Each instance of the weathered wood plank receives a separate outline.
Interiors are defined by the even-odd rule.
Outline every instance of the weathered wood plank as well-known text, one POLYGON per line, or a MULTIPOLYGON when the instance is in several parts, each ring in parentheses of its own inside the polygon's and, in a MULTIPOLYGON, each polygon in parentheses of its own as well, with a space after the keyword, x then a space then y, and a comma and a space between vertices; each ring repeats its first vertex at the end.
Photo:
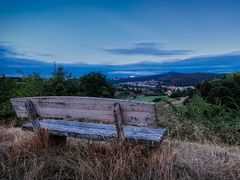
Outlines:
MULTIPOLYGON (((114 125, 106 124, 91 123, 81 122, 75 122, 60 120, 41 120, 40 123, 42 129, 47 129, 50 134, 69 137, 75 137, 84 139, 101 140, 112 140, 116 138, 116 130, 114 125)), ((126 141, 141 143, 152 145, 156 145, 160 144, 166 135, 168 130, 161 128, 156 128, 140 127, 127 125, 123 127, 126 139, 126 141)), ((22 129, 25 130, 34 131, 31 123, 22 126, 22 129)))
POLYGON ((117 134, 118 141, 121 146, 124 143, 125 139, 125 135, 123 129, 123 123, 124 125, 121 113, 121 109, 119 104, 117 103, 115 103, 114 106, 114 110, 113 112, 116 126, 117 134))
POLYGON ((38 116, 35 110, 33 103, 32 104, 31 100, 27 100, 25 103, 25 105, 27 112, 29 121, 33 124, 33 128, 35 133, 40 133, 40 124, 38 118, 38 116))
POLYGON ((50 97, 37 97, 17 98, 11 99, 12 104, 16 112, 18 117, 27 117, 27 113, 26 108, 23 106, 27 99, 30 99, 33 103, 38 115, 42 117, 61 118, 83 118, 91 120, 99 120, 103 121, 114 122, 113 111, 113 105, 118 102, 121 106, 122 118, 125 124, 141 126, 156 126, 155 104, 153 103, 133 102, 135 101, 122 100, 102 98, 82 97, 70 97, 58 96, 54 97, 50 97))
MULTIPOLYGON (((104 127, 103 124, 95 123, 81 122, 73 121, 59 120, 49 119, 45 119, 40 121, 41 123, 45 123, 50 125, 54 124, 59 125, 69 126, 73 126, 77 128, 88 127, 86 128, 98 129, 105 128, 110 130, 113 131, 115 130, 116 132, 116 127, 114 125, 108 124, 104 124, 104 127)), ((136 127, 139 132, 148 133, 159 133, 159 132, 161 128, 156 128, 140 127, 138 126, 136 127)), ((134 127, 136 126, 131 126, 134 127)))

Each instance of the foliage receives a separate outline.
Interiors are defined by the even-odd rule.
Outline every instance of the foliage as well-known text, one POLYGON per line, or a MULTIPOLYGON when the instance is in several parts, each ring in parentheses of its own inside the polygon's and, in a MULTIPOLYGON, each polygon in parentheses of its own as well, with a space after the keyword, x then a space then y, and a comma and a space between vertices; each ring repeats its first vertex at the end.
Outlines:
POLYGON ((181 107, 178 114, 182 122, 187 121, 199 128, 200 136, 198 134, 198 138, 202 139, 206 139, 213 140, 213 137, 218 139, 218 141, 231 144, 240 144, 240 139, 239 141, 240 133, 240 73, 234 73, 228 75, 221 79, 217 79, 212 81, 205 81, 197 86, 194 90, 189 93, 189 98, 185 102, 185 106, 181 107))
POLYGON ((14 90, 16 94, 15 95, 15 96, 20 97, 24 97, 39 96, 44 95, 44 79, 38 74, 30 74, 32 75, 24 76, 22 79, 22 80, 14 90))
POLYGON ((198 141, 202 142, 207 140, 217 143, 240 144, 240 115, 237 111, 229 109, 222 105, 217 105, 209 103, 201 97, 196 95, 188 101, 186 105, 173 108, 171 106, 167 106, 163 104, 157 108, 159 118, 159 125, 163 127, 167 127, 169 129, 169 133, 170 137, 183 140, 187 140, 198 141))
POLYGON ((222 105, 227 108, 230 109, 239 110, 240 104, 240 73, 232 73, 234 74, 230 74, 225 77, 221 79, 214 80, 210 82, 206 81, 201 84, 197 86, 196 90, 190 95, 199 94, 209 103, 217 105, 222 105))
POLYGON ((14 113, 11 106, 10 102, 10 98, 14 97, 14 90, 16 86, 16 82, 13 80, 5 77, 5 76, 1 76, 3 77, 0 77, 0 120, 3 120, 14 115, 14 113))
POLYGON ((164 89, 161 84, 158 84, 156 88, 154 90, 157 95, 162 96, 164 95, 164 89))
POLYGON ((57 67, 52 74, 52 77, 46 80, 45 83, 44 88, 45 86, 45 94, 51 96, 64 96, 69 95, 69 96, 78 94, 77 93, 77 84, 76 82, 76 86, 72 86, 72 83, 70 83, 72 80, 71 74, 70 74, 67 72, 65 72, 63 67, 61 66, 57 67))
POLYGON ((174 92, 173 92, 170 97, 173 98, 185 97, 187 94, 187 90, 182 91, 178 90, 174 92))
POLYGON ((80 95, 84 96, 103 97, 113 97, 115 92, 115 89, 111 86, 109 84, 106 79, 106 78, 103 74, 95 72, 86 75, 81 78, 79 82, 80 86, 80 95))
POLYGON ((239 113, 233 110, 226 109, 223 105, 216 105, 208 103, 202 98, 196 95, 188 104, 179 108, 178 114, 181 122, 186 121, 190 122, 191 126, 192 125, 196 124, 199 129, 198 138, 202 140, 206 139, 210 139, 213 137, 218 137, 223 142, 231 144, 240 144, 239 135, 240 137, 240 123, 239 119, 240 115, 239 113))

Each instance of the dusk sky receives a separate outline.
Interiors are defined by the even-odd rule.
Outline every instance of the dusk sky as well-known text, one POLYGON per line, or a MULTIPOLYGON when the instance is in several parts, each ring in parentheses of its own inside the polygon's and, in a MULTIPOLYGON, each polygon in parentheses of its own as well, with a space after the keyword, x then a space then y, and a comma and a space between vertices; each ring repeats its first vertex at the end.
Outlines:
POLYGON ((5 56, 15 56, 39 60, 47 62, 68 63, 111 64, 121 64, 134 63, 144 61, 151 61, 158 62, 178 60, 195 56, 223 54, 240 51, 240 0, 131 0, 87 0, 83 1, 65 0, 0 0, 0 55, 5 53, 5 56))

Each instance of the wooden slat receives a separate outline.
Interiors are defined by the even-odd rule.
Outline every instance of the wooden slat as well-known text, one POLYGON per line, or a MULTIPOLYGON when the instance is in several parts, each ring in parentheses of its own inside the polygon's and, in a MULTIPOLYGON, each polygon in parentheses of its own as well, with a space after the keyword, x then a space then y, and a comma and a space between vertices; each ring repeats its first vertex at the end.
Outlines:
POLYGON ((12 104, 16 112, 18 117, 27 117, 27 112, 24 104, 28 98, 32 101, 37 112, 40 117, 61 118, 84 118, 90 120, 96 120, 107 121, 112 123, 114 122, 113 111, 113 105, 118 102, 121 106, 122 118, 125 124, 128 124, 140 126, 156 126, 156 121, 155 104, 153 103, 136 102, 132 101, 102 98, 82 97, 76 97, 52 96, 50 97, 37 97, 17 98, 11 99, 12 104))
MULTIPOLYGON (((79 122, 60 120, 41 120, 40 123, 42 129, 47 129, 50 134, 69 137, 75 137, 84 139, 101 140, 99 141, 108 140, 112 140, 117 137, 116 130, 114 125, 106 124, 93 123, 79 122)), ((167 134, 167 130, 162 128, 156 128, 140 127, 127 125, 123 127, 126 138, 126 141, 141 143, 152 145, 159 145, 167 134)), ((32 124, 28 123, 23 125, 21 129, 26 130, 33 131, 32 124)))
POLYGON ((119 144, 122 145, 125 140, 125 135, 123 129, 123 124, 124 124, 121 113, 121 108, 119 104, 117 103, 115 103, 114 106, 114 111, 113 111, 115 122, 117 132, 118 140, 119 144))

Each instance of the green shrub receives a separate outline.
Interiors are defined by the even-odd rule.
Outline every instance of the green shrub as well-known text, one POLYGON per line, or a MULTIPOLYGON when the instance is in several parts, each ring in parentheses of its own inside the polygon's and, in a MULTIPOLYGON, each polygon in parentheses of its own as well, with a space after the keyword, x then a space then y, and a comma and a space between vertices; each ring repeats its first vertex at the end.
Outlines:
MULTIPOLYGON (((214 141, 217 143, 240 144, 240 116, 238 112, 227 108, 221 105, 214 105, 206 102, 202 97, 198 96, 194 96, 186 105, 174 108, 176 109, 171 111, 172 114, 170 119, 166 121, 161 121, 160 125, 168 128, 170 133, 170 137, 184 140, 201 141, 199 142, 208 141, 214 141)), ((166 114, 167 112, 165 109, 164 111, 166 114)), ((170 112, 170 110, 167 111, 170 112)))
POLYGON ((14 96, 19 97, 24 97, 39 96, 44 95, 44 79, 38 74, 30 74, 32 75, 24 76, 22 79, 22 80, 14 90, 14 96))
POLYGON ((84 96, 101 97, 114 97, 115 91, 115 89, 107 82, 106 78, 103 74, 95 72, 93 73, 91 73, 84 76, 79 80, 80 84, 80 95, 84 96))
POLYGON ((207 102, 213 104, 218 105, 222 105, 228 108, 236 110, 239 110, 240 104, 240 73, 232 73, 234 74, 230 74, 225 77, 221 79, 214 80, 210 82, 206 81, 201 84, 198 85, 195 90, 190 93, 190 98, 194 96, 195 95, 200 94, 203 98, 207 100, 207 102))
POLYGON ((16 87, 16 83, 13 79, 7 78, 5 76, 1 76, 3 77, 0 77, 0 120, 2 121, 14 116, 14 112, 10 103, 10 98, 15 97, 15 93, 14 90, 16 87))

